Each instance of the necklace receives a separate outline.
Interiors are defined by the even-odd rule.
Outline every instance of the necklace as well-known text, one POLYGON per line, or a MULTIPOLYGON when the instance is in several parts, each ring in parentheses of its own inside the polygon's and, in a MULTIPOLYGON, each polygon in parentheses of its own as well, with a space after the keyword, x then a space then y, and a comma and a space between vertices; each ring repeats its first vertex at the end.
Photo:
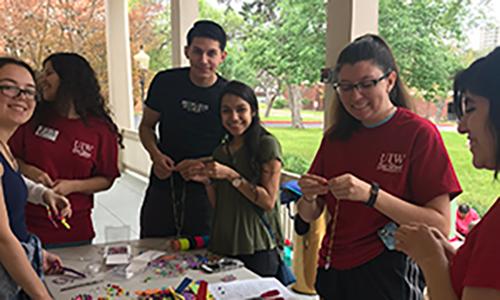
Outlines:
POLYGON ((173 206, 173 212, 174 220, 176 231, 176 237, 180 237, 182 229, 184 222, 184 213, 186 193, 186 182, 182 180, 182 189, 181 194, 179 199, 177 199, 176 195, 174 178, 173 173, 170 177, 170 181, 171 195, 173 206))
POLYGON ((341 200, 337 199, 336 200, 335 208, 332 220, 331 231, 329 237, 327 251, 327 255, 325 259, 326 261, 325 266, 325 270, 329 269, 331 265, 331 258, 333 249, 334 239, 335 232, 338 219, 338 215, 340 206, 340 201, 341 200))
POLYGON ((15 159, 10 150, 8 146, 2 141, 0 141, 0 145, 2 146, 4 155, 7 161, 11 166, 14 170, 18 170, 18 167, 16 159, 15 159))

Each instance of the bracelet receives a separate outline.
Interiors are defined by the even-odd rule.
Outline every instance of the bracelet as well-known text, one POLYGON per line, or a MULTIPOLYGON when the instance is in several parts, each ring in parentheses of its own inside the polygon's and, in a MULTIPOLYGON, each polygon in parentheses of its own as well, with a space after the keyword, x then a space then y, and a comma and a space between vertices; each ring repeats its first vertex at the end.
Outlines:
POLYGON ((312 199, 308 199, 304 194, 302 197, 307 203, 311 203, 316 202, 317 198, 317 196, 316 196, 312 199))
POLYGON ((380 187, 378 183, 374 182, 371 183, 370 195, 369 199, 364 203, 369 207, 373 207, 374 206, 378 196, 379 189, 380 187))

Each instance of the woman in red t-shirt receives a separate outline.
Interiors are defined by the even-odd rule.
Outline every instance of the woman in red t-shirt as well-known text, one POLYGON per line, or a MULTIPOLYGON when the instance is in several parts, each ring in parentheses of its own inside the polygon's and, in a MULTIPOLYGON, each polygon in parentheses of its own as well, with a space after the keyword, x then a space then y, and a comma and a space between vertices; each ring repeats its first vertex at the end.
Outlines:
MULTIPOLYGON (((499 197, 482 219, 469 233, 465 242, 456 252, 447 242, 445 237, 434 228, 423 224, 402 225, 396 233, 396 248, 406 253, 416 261, 423 270, 431 299, 500 299, 500 240, 497 233, 500 228, 500 199, 499 197)), ((469 68, 455 76, 454 89, 454 100, 460 122, 458 128, 459 133, 467 134, 473 158, 473 164, 476 168, 494 170, 496 180, 500 166, 500 46, 486 57, 478 59, 469 68)))
POLYGON ((394 250, 391 235, 395 223, 422 222, 436 227, 446 234, 450 227, 450 200, 462 192, 439 132, 434 124, 410 111, 409 96, 400 77, 398 65, 387 43, 379 36, 368 34, 358 38, 343 49, 339 55, 334 72, 333 87, 336 92, 335 118, 332 126, 325 135, 308 173, 303 175, 299 181, 303 194, 297 205, 301 217, 308 222, 317 219, 326 208, 331 217, 320 249, 315 289, 322 298, 347 300, 370 299, 398 300, 421 299, 424 283, 417 266, 404 254, 394 250))
POLYGON ((68 221, 71 228, 52 225, 45 209, 29 204, 26 208, 26 220, 29 230, 37 235, 47 247, 71 246, 91 243, 94 233, 91 215, 94 193, 109 189, 115 178, 119 176, 118 163, 118 145, 121 139, 118 129, 111 118, 100 89, 94 70, 86 59, 75 53, 54 53, 43 61, 43 70, 39 82, 43 99, 37 106, 32 120, 18 129, 10 141, 14 156, 19 160, 21 172, 27 177, 52 189, 70 200, 74 215, 68 221))

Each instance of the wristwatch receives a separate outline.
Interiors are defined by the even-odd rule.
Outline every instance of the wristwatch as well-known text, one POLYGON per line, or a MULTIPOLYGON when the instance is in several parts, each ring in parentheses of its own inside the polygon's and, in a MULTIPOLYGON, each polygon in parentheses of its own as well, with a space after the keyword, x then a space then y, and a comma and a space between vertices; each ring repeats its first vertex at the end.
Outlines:
POLYGON ((240 176, 238 177, 237 177, 231 180, 231 184, 236 188, 237 188, 242 184, 243 180, 241 176, 240 176))

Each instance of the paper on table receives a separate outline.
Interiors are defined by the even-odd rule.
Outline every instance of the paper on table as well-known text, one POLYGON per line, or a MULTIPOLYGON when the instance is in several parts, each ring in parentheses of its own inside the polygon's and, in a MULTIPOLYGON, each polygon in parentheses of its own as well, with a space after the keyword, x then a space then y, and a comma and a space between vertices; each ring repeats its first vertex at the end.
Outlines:
POLYGON ((224 283, 225 282, 210 284, 208 285, 208 289, 216 299, 247 299, 257 297, 266 292, 272 290, 278 290, 280 293, 280 297, 287 299, 294 299, 294 296, 275 278, 259 278, 257 279, 241 280, 224 283))
POLYGON ((130 264, 126 267, 125 272, 125 278, 128 279, 132 277, 135 274, 143 270, 147 267, 148 263, 166 254, 166 252, 153 250, 149 250, 133 258, 130 264))

